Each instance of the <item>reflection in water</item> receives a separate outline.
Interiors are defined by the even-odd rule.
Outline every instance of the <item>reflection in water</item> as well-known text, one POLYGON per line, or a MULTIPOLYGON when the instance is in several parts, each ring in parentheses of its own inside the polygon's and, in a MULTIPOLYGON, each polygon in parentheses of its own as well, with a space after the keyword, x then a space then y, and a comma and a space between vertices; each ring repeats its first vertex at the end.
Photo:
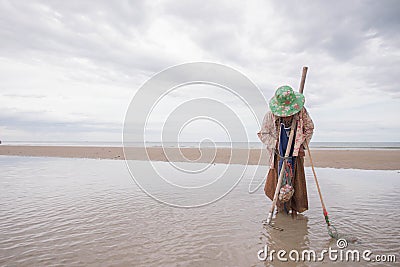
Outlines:
MULTIPOLYGON (((328 235, 310 170, 306 169, 308 186, 309 210, 295 220, 284 214, 278 214, 273 223, 285 229, 281 232, 263 227, 261 221, 265 218, 271 203, 260 189, 253 194, 247 194, 249 182, 253 189, 263 178, 252 180, 254 167, 250 165, 243 179, 233 191, 218 202, 196 209, 180 209, 164 205, 150 198, 134 184, 123 161, 103 160, 12 157, 0 158, 0 266, 43 266, 56 265, 79 266, 178 266, 280 266, 288 263, 259 261, 256 253, 266 245, 275 250, 312 249, 319 251, 335 243, 328 235)), ((347 233, 358 237, 359 243, 349 245, 350 249, 371 249, 375 253, 386 253, 397 254, 398 260, 400 228, 399 224, 400 190, 400 176, 394 171, 374 171, 318 169, 321 187, 331 220, 341 233, 347 233)), ((315 265, 319 263, 297 263, 289 262, 289 266, 315 265)), ((161 169, 168 170, 168 163, 155 162, 161 169)), ((264 177, 268 169, 263 169, 256 177, 264 177)), ((224 167, 217 164, 214 168, 224 167)), ((360 266, 368 265, 363 261, 360 266)))
MULTIPOLYGON (((282 213, 278 213, 273 220, 274 224, 280 226, 284 231, 280 231, 268 226, 264 226, 262 233, 263 238, 260 238, 263 240, 264 244, 268 245, 268 250, 271 252, 273 249, 274 251, 285 250, 288 254, 291 250, 295 250, 300 252, 303 250, 309 249, 308 228, 308 217, 300 213, 297 217, 291 218, 293 216, 282 213)), ((270 266, 272 264, 275 266, 280 266, 280 264, 287 266, 288 263, 279 262, 275 253, 272 263, 270 259, 267 259, 265 263, 266 266, 270 266)), ((287 254, 283 257, 289 259, 289 255, 287 254)), ((292 261, 293 266, 297 265, 292 261)))

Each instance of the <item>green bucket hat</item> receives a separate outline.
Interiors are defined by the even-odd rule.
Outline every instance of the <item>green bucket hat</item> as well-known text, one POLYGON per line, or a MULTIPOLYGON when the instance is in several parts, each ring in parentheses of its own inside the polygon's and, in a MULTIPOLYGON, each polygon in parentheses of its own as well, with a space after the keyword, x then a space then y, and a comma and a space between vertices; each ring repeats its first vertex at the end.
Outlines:
POLYGON ((305 100, 304 95, 300 93, 294 92, 290 86, 285 85, 278 88, 275 93, 274 97, 270 100, 269 105, 271 110, 274 115, 282 117, 287 117, 295 114, 303 108, 305 100))

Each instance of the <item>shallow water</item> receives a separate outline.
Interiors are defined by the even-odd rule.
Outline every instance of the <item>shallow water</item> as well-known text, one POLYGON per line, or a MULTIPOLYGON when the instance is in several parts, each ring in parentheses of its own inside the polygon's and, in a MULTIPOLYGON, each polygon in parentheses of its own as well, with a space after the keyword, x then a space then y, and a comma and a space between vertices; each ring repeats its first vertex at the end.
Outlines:
MULTIPOLYGON (((1 156, 0 161, 0 266, 43 266, 56 265, 79 266, 280 266, 289 264, 275 260, 260 261, 256 254, 267 245, 269 250, 314 249, 317 253, 330 246, 337 249, 335 241, 328 236, 310 169, 306 168, 310 210, 295 219, 279 213, 274 222, 285 230, 283 232, 263 227, 261 222, 266 216, 270 203, 265 197, 261 188, 254 194, 248 194, 248 186, 251 182, 253 166, 249 166, 243 178, 235 189, 219 201, 199 208, 176 208, 157 202, 141 191, 131 178, 124 161, 81 159, 10 157, 1 156)), ((372 250, 374 254, 394 254, 399 262, 400 174, 396 171, 373 171, 328 169, 318 168, 317 173, 331 220, 341 234, 358 238, 358 242, 348 244, 347 249, 372 250)), ((391 266, 395 263, 346 263, 329 261, 327 256, 324 262, 330 265, 343 264, 350 266, 359 265, 391 266)), ((313 266, 321 263, 299 262, 288 262, 293 266, 313 266)), ((164 162, 155 162, 158 168, 167 171, 170 165, 164 162)), ((263 179, 258 172, 253 187, 263 179)), ((263 166, 259 172, 266 173, 267 169, 263 166)), ((223 164, 218 164, 213 168, 224 168, 223 164)))

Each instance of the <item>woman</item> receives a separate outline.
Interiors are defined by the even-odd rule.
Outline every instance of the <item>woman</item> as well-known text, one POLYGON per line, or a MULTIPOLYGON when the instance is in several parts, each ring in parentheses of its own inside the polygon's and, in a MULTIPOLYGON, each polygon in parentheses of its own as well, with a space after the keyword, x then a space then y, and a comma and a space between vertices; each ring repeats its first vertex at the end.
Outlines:
POLYGON ((272 200, 274 196, 279 174, 284 160, 287 162, 281 189, 277 205, 279 211, 291 212, 295 215, 308 209, 307 191, 304 168, 304 152, 303 145, 306 141, 309 145, 313 132, 314 126, 313 122, 304 106, 305 99, 303 95, 294 91, 290 86, 281 86, 276 91, 274 96, 269 103, 270 111, 265 115, 261 129, 258 135, 260 139, 266 146, 269 158, 270 168, 264 190, 266 195, 272 200), (291 129, 295 134, 288 159, 284 157, 291 129))

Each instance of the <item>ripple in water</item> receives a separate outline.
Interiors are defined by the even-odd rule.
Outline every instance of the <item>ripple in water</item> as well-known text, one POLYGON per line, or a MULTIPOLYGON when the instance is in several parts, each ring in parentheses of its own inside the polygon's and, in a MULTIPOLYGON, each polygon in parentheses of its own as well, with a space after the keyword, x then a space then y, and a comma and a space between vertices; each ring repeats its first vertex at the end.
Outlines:
MULTIPOLYGON (((1 175, 0 182, 0 266, 40 266, 57 265, 80 266, 116 265, 137 266, 250 266, 311 265, 319 263, 302 263, 260 262, 257 258, 257 252, 267 244, 271 250, 312 249, 319 251, 335 245, 335 241, 330 239, 327 233, 316 189, 310 169, 306 169, 310 210, 294 219, 289 216, 278 214, 274 222, 285 230, 281 232, 263 227, 261 221, 266 218, 270 203, 264 195, 262 187, 253 194, 248 194, 248 186, 251 182, 254 189, 268 171, 265 167, 255 180, 251 180, 255 168, 250 165, 243 179, 233 191, 220 201, 201 208, 189 209, 173 208, 155 201, 139 190, 130 177, 123 161, 104 160, 9 157, 2 156, 0 160, 1 175)), ((376 254, 396 254, 399 258, 399 205, 400 177, 396 171, 374 171, 323 169, 319 168, 317 172, 324 198, 332 221, 340 233, 357 237, 359 242, 349 245, 349 249, 370 249, 376 254)), ((169 169, 168 163, 154 162, 161 168, 169 169)), ((359 266, 365 266, 367 262, 360 262, 359 266)), ((214 168, 224 168, 217 164, 214 168)), ((347 265, 354 266, 355 262, 347 265)))

